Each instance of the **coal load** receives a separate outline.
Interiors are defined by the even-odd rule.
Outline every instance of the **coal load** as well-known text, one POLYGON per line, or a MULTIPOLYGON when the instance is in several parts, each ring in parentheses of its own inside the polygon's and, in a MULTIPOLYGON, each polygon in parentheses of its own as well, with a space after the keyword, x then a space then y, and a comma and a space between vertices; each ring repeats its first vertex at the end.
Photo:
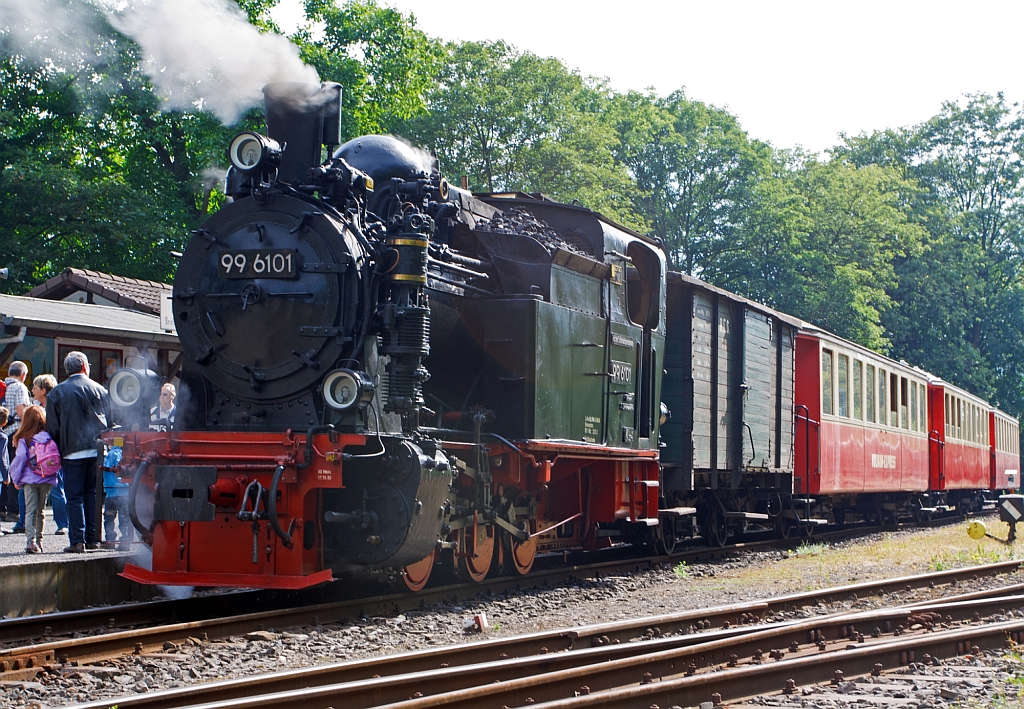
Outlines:
POLYGON ((502 211, 489 220, 480 220, 476 228, 480 231, 496 233, 527 236, 536 240, 551 254, 560 249, 573 253, 589 257, 587 252, 563 239, 551 226, 542 220, 538 219, 526 209, 519 207, 512 207, 502 211))

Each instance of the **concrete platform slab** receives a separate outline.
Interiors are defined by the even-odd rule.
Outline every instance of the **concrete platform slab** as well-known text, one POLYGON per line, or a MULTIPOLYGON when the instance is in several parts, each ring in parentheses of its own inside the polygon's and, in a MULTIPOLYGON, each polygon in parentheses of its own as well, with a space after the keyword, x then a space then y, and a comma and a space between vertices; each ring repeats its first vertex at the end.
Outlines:
MULTIPOLYGON (((75 554, 62 552, 69 544, 67 535, 55 535, 56 528, 48 509, 44 525, 43 554, 26 554, 26 535, 5 533, 0 538, 0 617, 16 617, 49 612, 74 610, 90 606, 108 605, 131 601, 149 600, 162 593, 160 588, 133 583, 117 575, 127 560, 145 566, 149 551, 141 542, 134 544, 132 551, 99 550, 75 554)), ((0 529, 8 533, 14 526, 14 522, 0 524, 0 529)))

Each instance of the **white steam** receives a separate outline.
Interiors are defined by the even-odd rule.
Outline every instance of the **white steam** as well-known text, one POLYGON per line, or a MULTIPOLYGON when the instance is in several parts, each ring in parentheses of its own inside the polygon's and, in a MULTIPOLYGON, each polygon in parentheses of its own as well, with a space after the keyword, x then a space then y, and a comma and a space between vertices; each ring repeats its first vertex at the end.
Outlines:
POLYGON ((103 39, 103 16, 96 7, 87 2, 71 2, 59 0, 0 0, 0 52, 7 54, 20 54, 45 67, 70 73, 78 73, 85 69, 101 66, 116 50, 112 43, 103 39))
POLYGON ((226 0, 133 0, 118 11, 108 11, 107 16, 113 26, 136 41, 146 56, 144 69, 168 107, 175 109, 201 108, 212 112, 225 123, 233 123, 245 109, 262 102, 261 88, 269 82, 320 82, 315 69, 302 63, 297 47, 283 36, 262 33, 250 24, 239 8, 226 0))
POLYGON ((25 0, 0 0, 0 36, 17 52, 41 62, 75 72, 85 65, 100 67, 109 48, 103 45, 97 21, 102 15, 117 30, 135 40, 145 56, 142 67, 168 109, 210 111, 226 124, 234 123, 245 109, 262 103, 262 87, 267 83, 284 81, 310 83, 320 82, 315 69, 302 63, 297 47, 284 36, 260 33, 234 3, 223 0, 25 0))

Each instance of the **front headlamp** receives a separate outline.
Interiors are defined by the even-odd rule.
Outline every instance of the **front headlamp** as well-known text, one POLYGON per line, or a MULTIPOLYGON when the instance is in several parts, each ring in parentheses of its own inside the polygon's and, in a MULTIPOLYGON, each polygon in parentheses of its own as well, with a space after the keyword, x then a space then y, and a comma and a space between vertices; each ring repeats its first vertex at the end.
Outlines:
POLYGON ((335 410, 344 411, 349 410, 372 399, 374 395, 375 388, 372 380, 364 373, 346 369, 339 369, 328 374, 325 379, 322 388, 324 399, 328 406, 335 410))
POLYGON ((245 173, 251 173, 259 171, 268 171, 277 167, 280 163, 282 150, 280 145, 274 140, 253 132, 243 132, 236 136, 232 141, 229 148, 229 157, 233 166, 238 170, 245 173))
POLYGON ((133 406, 137 403, 142 395, 143 386, 138 371, 131 369, 121 369, 114 374, 109 383, 109 393, 113 404, 119 407, 126 408, 133 406))

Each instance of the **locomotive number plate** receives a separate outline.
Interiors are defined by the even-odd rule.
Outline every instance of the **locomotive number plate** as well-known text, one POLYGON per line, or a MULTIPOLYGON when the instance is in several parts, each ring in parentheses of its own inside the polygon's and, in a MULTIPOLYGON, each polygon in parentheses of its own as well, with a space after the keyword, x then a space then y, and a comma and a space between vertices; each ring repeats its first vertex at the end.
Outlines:
POLYGON ((245 250, 223 250, 218 253, 218 274, 221 278, 234 279, 277 278, 294 278, 298 271, 297 249, 249 249, 245 250))

